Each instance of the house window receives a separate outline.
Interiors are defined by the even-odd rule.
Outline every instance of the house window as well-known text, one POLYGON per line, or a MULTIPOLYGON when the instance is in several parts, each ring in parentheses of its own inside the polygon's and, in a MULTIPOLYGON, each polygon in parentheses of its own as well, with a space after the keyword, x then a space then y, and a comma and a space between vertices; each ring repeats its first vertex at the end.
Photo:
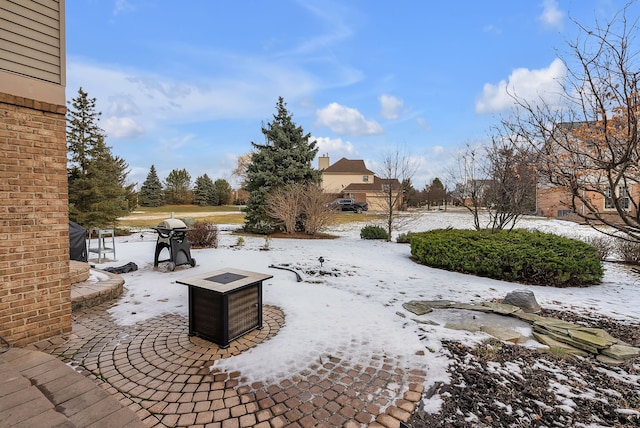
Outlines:
POLYGON ((363 176, 362 180, 363 182, 367 182, 369 181, 369 177, 370 176, 367 175, 363 176))
POLYGON ((382 184, 382 191, 384 192, 388 192, 386 193, 390 192, 390 188, 391 189, 389 184, 382 184))
MULTIPOLYGON (((630 204, 628 189, 619 185, 615 196, 619 201, 620 207, 628 211, 630 204)), ((615 209, 614 201, 612 198, 612 193, 610 188, 606 188, 604 193, 605 201, 604 205, 605 209, 615 209)))

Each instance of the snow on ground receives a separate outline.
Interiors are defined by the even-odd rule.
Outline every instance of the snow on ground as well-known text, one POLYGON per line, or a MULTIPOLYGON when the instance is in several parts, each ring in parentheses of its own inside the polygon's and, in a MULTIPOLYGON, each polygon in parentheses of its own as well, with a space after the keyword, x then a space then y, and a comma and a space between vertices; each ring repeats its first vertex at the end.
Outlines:
MULTIPOLYGON (((251 381, 271 381, 291 375, 326 355, 335 355, 365 363, 373 354, 392 356, 407 367, 421 367, 427 370, 428 387, 435 382, 448 380, 447 369, 450 359, 440 343, 443 338, 471 343, 487 338, 483 334, 452 330, 415 322, 416 316, 401 307, 406 301, 445 299, 469 303, 501 298, 514 289, 530 289, 543 307, 587 313, 595 312, 620 320, 640 321, 640 287, 637 277, 621 264, 607 263, 603 284, 586 288, 551 288, 518 284, 433 269, 410 261, 410 245, 360 239, 359 233, 368 218, 364 215, 364 222, 338 226, 328 231, 340 238, 332 240, 265 239, 260 237, 245 237, 243 247, 235 246, 239 237, 231 232, 239 226, 220 226, 218 249, 192 249, 191 253, 197 263, 196 267, 179 267, 173 272, 152 266, 157 235, 152 231, 144 231, 116 240, 117 261, 101 264, 96 267, 119 266, 129 262, 137 263, 139 270, 124 275, 126 292, 109 311, 119 324, 130 325, 162 314, 175 313, 187 316, 187 287, 176 283, 180 279, 227 267, 266 273, 274 277, 264 282, 263 294, 264 304, 279 306, 285 312, 285 325, 273 339, 237 357, 224 360, 216 367, 240 371, 251 381), (268 267, 284 263, 302 272, 306 281, 297 282, 294 273, 268 267)), ((472 225, 469 213, 459 212, 424 212, 404 232, 415 232, 447 227, 468 228, 472 225)), ((581 238, 597 234, 589 228, 568 222, 532 217, 520 220, 519 227, 581 238)), ((437 411, 438 397, 425 406, 437 411)))

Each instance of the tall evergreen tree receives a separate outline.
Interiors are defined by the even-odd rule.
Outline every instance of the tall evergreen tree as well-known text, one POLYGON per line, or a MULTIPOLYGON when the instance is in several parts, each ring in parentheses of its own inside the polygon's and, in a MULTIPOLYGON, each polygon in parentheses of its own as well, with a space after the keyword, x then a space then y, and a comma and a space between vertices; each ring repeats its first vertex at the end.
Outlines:
POLYGON ((247 180, 245 188, 250 193, 246 208, 245 226, 247 230, 261 233, 270 232, 275 221, 268 216, 265 210, 268 192, 290 183, 319 183, 321 178, 320 172, 312 167, 312 162, 318 150, 315 140, 310 142, 310 134, 305 134, 302 128, 296 125, 292 120, 292 116, 287 110, 283 98, 279 97, 276 107, 277 112, 273 117, 273 121, 262 127, 262 132, 265 137, 265 144, 259 144, 252 142, 253 150, 251 154, 251 162, 248 166, 246 176, 247 180))
POLYGON ((200 206, 218 205, 218 200, 217 195, 215 192, 214 184, 210 177, 206 173, 203 175, 198 177, 195 182, 194 191, 193 189, 194 197, 194 203, 200 206))
POLYGON ((214 191, 216 195, 217 205, 224 205, 229 203, 231 199, 232 193, 232 189, 230 184, 226 180, 222 179, 217 179, 214 183, 214 191))
POLYGON ((162 184, 158 176, 154 165, 152 165, 146 178, 140 189, 139 200, 141 206, 150 207, 158 207, 164 205, 164 196, 162 184))
POLYGON ((193 201, 193 194, 191 188, 191 177, 186 169, 174 169, 169 174, 165 180, 165 199, 168 204, 191 204, 193 201))
POLYGON ((122 158, 112 155, 110 147, 106 145, 104 131, 97 125, 101 113, 96 111, 96 98, 90 98, 80 87, 77 97, 71 100, 67 115, 68 174, 69 196, 69 215, 70 219, 86 227, 102 227, 114 224, 118 217, 125 215, 133 209, 133 184, 126 184, 128 165, 122 158))

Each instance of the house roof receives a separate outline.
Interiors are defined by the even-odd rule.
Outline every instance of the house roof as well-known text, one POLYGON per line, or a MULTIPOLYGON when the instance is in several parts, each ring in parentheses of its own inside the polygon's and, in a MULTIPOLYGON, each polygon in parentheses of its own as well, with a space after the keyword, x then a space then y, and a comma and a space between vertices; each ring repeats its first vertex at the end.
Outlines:
POLYGON ((401 187, 399 180, 395 179, 382 179, 378 177, 374 176, 374 183, 354 183, 350 184, 341 190, 344 192, 381 192, 384 184, 388 184, 395 190, 401 187))
POLYGON ((366 175, 373 174, 373 172, 366 168, 366 166, 363 160, 350 160, 343 157, 339 160, 325 169, 324 169, 323 173, 344 174, 362 174, 366 175))

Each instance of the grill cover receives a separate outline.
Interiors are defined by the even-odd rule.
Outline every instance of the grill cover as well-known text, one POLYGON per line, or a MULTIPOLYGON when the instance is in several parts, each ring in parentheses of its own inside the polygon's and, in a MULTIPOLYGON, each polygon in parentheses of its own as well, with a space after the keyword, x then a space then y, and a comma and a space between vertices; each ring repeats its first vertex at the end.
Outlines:
POLYGON ((158 228, 170 230, 181 229, 186 229, 187 227, 185 223, 181 220, 177 219, 167 219, 159 223, 158 228))

